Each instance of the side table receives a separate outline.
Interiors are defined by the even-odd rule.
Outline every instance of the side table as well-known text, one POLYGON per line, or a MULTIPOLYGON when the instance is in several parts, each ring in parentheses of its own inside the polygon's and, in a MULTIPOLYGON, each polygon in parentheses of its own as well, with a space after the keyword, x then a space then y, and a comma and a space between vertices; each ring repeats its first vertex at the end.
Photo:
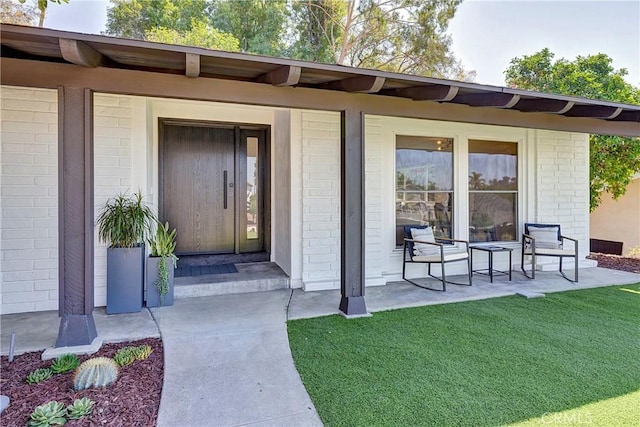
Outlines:
POLYGON ((493 280, 494 275, 508 275, 511 282, 512 278, 512 253, 513 249, 499 246, 471 246, 471 256, 472 274, 475 273, 489 276, 491 284, 493 280), (509 252, 509 260, 508 271, 503 271, 494 269, 494 263, 493 256, 495 252, 509 252), (488 269, 473 269, 473 255, 475 250, 489 253, 488 254, 488 269))

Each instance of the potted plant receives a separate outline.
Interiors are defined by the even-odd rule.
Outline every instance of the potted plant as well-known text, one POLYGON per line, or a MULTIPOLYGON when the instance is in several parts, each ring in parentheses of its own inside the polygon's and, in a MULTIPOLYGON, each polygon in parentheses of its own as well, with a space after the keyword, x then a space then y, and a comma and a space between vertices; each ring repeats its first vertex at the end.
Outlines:
POLYGON ((144 256, 145 248, 144 243, 146 235, 150 227, 155 221, 155 216, 149 207, 144 204, 142 195, 138 192, 131 195, 119 194, 107 201, 97 219, 98 235, 101 240, 109 245, 107 249, 107 314, 137 312, 141 310, 143 298, 144 256))
POLYGON ((173 304, 174 296, 174 271, 178 258, 174 253, 176 245, 175 239, 176 231, 174 228, 171 232, 168 221, 164 225, 158 221, 155 235, 148 238, 148 242, 150 247, 150 256, 147 260, 145 281, 146 297, 145 299, 147 307, 169 306, 173 304))

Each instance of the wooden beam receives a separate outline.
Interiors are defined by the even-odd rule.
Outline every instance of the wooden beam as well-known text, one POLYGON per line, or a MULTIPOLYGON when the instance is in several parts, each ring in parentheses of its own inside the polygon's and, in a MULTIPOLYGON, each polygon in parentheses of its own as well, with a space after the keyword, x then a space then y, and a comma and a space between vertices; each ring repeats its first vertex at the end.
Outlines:
POLYGON ((298 84, 301 73, 301 67, 297 66, 282 66, 274 70, 259 76, 256 81, 259 83, 266 83, 271 84, 274 86, 293 86, 298 84))
POLYGON ((574 105, 573 101, 554 100, 536 99, 520 99, 516 105, 512 108, 524 112, 544 112, 558 114, 563 114, 570 110, 574 105))
POLYGON ((381 77, 367 76, 358 76, 350 78, 322 84, 318 87, 322 89, 339 90, 347 92, 368 93, 375 93, 380 91, 385 82, 385 78, 381 77))
MULTIPOLYGON (((142 96, 221 102, 272 107, 339 111, 349 108, 355 108, 368 114, 375 115, 539 129, 636 137, 640 135, 640 125, 637 121, 605 120, 590 118, 576 118, 553 114, 527 113, 508 109, 488 108, 470 108, 452 103, 420 103, 404 98, 321 90, 313 88, 298 87, 293 91, 264 84, 211 78, 185 79, 183 75, 168 74, 102 67, 86 68, 63 63, 51 63, 2 57, 0 76, 2 84, 28 87, 55 88, 59 85, 74 85, 91 88, 97 92, 142 96)), ((629 109, 622 113, 636 111, 629 109)))
POLYGON ((75 40, 62 38, 58 40, 62 56, 65 60, 74 64, 89 67, 96 67, 100 65, 104 62, 104 58, 102 54, 83 42, 75 40))
POLYGON ((364 197, 365 192, 364 147, 364 112, 349 109, 341 112, 341 282, 341 299, 339 307, 340 312, 347 317, 358 317, 367 315, 367 311, 364 297, 365 289, 365 227, 364 214, 365 210, 364 197))
POLYGON ((494 93, 486 94, 466 94, 457 96, 450 102, 461 104, 463 104, 475 107, 488 107, 509 109, 515 106, 520 99, 520 95, 501 93, 494 93))
POLYGON ((98 335, 92 314, 94 303, 94 220, 93 197, 94 192, 93 171, 93 93, 88 89, 73 87, 59 87, 58 92, 58 114, 59 132, 58 136, 59 180, 58 186, 59 236, 59 313, 61 320, 56 347, 90 345, 98 335))
POLYGON ((191 78, 197 78, 200 74, 200 55, 189 53, 185 53, 185 76, 191 78))
POLYGON ((418 101, 436 101, 443 102, 452 101, 458 93, 459 87, 455 86, 433 85, 428 86, 415 87, 396 89, 392 90, 396 96, 406 97, 418 101))
POLYGON ((614 119, 621 114, 622 108, 603 106, 580 105, 576 105, 563 115, 570 117, 587 117, 603 119, 614 119))

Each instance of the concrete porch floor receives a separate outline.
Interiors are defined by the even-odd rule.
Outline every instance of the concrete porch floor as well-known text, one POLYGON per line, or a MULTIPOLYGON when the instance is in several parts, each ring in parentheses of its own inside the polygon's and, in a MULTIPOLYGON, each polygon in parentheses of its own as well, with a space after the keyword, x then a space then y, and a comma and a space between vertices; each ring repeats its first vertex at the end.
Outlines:
MULTIPOLYGON (((404 281, 389 282, 384 286, 366 287, 365 298, 368 311, 372 313, 394 309, 477 300, 512 295, 522 291, 548 293, 615 285, 640 283, 640 274, 593 267, 579 270, 579 283, 572 283, 562 277, 558 271, 537 271, 535 280, 528 279, 519 271, 512 271, 512 282, 505 276, 495 276, 492 284, 487 277, 474 274, 472 287, 447 284, 447 292, 437 292, 416 287, 404 281)), ((300 289, 294 289, 288 311, 290 320, 339 314, 338 305, 340 298, 340 290, 305 292, 300 289)), ((453 276, 450 280, 464 282, 467 276, 453 276)), ((429 279, 429 286, 439 286, 435 280, 429 279)))
MULTIPOLYGON (((490 283, 487 277, 474 275, 473 287, 448 285, 446 293, 421 289, 403 281, 390 282, 385 286, 367 287, 365 295, 368 310, 373 313, 387 310, 437 304, 458 302, 512 295, 520 291, 529 291, 547 293, 614 285, 640 283, 640 274, 636 274, 594 267, 580 270, 580 282, 576 284, 566 280, 556 271, 536 272, 536 280, 527 279, 520 271, 513 271, 513 279, 510 283, 505 276, 494 277, 494 283, 490 283)), ((0 354, 7 355, 9 350, 10 333, 16 332, 16 355, 33 351, 39 351, 55 346, 60 320, 56 311, 0 315, 0 354)), ((106 315, 105 308, 95 308, 94 315, 98 334, 104 343, 134 340, 150 337, 161 337, 158 327, 147 308, 138 313, 115 315, 106 315)), ((339 314, 340 290, 308 292, 296 288, 292 293, 288 308, 288 320, 339 314)), ((226 296, 238 298, 239 302, 249 294, 238 294, 226 296)), ((454 281, 465 277, 453 277, 454 281)), ((161 310, 172 310, 171 306, 161 310)), ((221 298, 225 296, 218 296, 210 298, 221 298)))

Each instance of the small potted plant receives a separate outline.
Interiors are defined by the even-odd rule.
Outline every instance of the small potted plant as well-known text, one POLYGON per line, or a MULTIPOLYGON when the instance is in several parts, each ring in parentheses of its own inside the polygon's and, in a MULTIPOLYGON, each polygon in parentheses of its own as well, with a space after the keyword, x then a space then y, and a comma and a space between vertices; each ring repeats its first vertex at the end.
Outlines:
POLYGON ((109 244, 107 251, 107 314, 137 312, 141 310, 143 299, 144 258, 145 250, 144 242, 149 228, 156 221, 156 217, 149 207, 143 202, 143 197, 139 191, 131 195, 119 194, 107 201, 97 219, 98 233, 100 240, 109 244))
POLYGON ((176 245, 175 239, 176 233, 176 229, 170 230, 168 221, 164 225, 158 221, 155 235, 150 236, 148 240, 150 248, 150 256, 147 261, 146 272, 146 307, 168 306, 173 304, 174 296, 174 271, 178 258, 174 253, 176 245))

